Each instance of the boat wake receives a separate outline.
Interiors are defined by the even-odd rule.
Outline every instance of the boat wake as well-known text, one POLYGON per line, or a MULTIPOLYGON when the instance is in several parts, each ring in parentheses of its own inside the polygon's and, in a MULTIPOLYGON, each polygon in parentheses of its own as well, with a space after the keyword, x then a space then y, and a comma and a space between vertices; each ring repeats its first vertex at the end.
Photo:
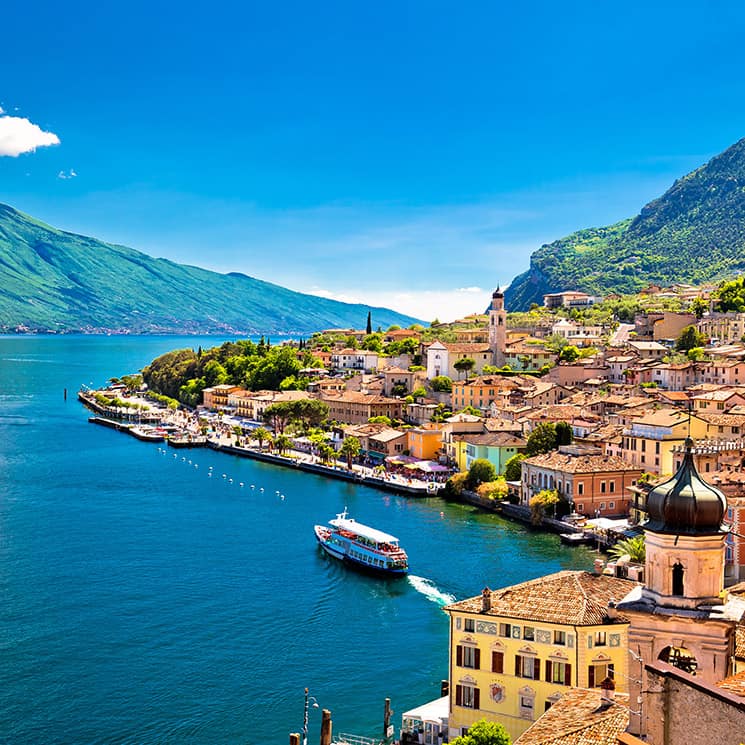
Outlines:
POLYGON ((426 578, 413 575, 407 575, 407 579, 409 583, 415 590, 423 595, 430 601, 442 606, 455 602, 455 596, 441 591, 436 587, 432 581, 426 578))

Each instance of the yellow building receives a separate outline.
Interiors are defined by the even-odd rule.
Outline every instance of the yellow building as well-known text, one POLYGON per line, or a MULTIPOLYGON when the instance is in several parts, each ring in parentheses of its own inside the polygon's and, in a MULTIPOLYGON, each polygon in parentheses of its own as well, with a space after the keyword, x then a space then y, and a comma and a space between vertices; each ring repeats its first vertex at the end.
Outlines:
POLYGON ((628 619, 616 612, 614 604, 624 598, 637 584, 627 580, 580 571, 564 571, 495 591, 485 588, 482 595, 449 605, 444 610, 450 615, 450 643, 449 680, 450 690, 449 735, 452 740, 481 718, 502 723, 514 740, 571 687, 597 688, 607 676, 613 677, 618 691, 628 691, 628 619))
POLYGON ((632 420, 630 427, 624 430, 620 456, 629 463, 651 473, 659 475, 671 474, 675 471, 673 454, 676 449, 683 445, 687 437, 692 437, 697 440, 706 438, 709 434, 709 424, 697 416, 676 408, 665 408, 646 413, 632 420))
POLYGON ((416 428, 408 431, 408 444, 409 454, 416 458, 424 460, 437 460, 443 448, 443 434, 441 429, 437 428, 416 428))

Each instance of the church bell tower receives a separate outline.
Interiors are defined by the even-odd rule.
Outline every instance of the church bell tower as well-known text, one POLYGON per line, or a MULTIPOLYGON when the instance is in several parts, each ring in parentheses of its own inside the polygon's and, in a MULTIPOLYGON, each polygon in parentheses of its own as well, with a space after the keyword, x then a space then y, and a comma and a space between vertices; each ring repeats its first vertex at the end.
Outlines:
POLYGON ((489 347, 492 359, 492 364, 498 367, 502 367, 505 363, 506 335, 506 311, 504 307, 504 295, 498 286, 493 293, 489 314, 489 347))

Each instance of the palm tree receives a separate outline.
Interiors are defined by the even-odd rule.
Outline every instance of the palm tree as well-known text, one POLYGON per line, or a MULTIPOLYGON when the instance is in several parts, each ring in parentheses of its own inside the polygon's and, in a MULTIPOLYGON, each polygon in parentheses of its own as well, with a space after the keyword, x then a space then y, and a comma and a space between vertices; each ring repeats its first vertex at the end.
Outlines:
POLYGON ((629 556, 631 561, 635 563, 644 563, 645 559, 645 540, 643 535, 639 535, 631 538, 621 540, 609 549, 609 555, 615 559, 619 559, 625 555, 629 556))
POLYGON ((352 470, 352 460, 359 455, 361 448, 360 442, 355 436, 350 436, 345 438, 340 449, 340 454, 346 456, 348 469, 352 470))
POLYGON ((285 451, 291 448, 292 444, 291 440, 288 436, 284 435, 279 435, 275 441, 275 445, 278 450, 280 454, 284 454, 285 451))
POLYGON ((263 427, 258 427, 253 431, 253 435, 254 439, 258 440, 259 444, 259 450, 263 449, 263 442, 269 438, 269 433, 267 429, 263 427))

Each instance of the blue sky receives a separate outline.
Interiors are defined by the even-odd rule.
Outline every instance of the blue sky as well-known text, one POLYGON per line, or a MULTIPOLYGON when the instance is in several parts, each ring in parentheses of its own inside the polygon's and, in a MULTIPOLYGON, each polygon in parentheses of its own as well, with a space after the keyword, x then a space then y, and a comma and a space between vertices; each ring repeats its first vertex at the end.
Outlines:
POLYGON ((745 135, 745 77, 741 55, 745 26, 745 6, 738 2, 591 2, 473 3, 411 2, 148 3, 13 3, 3 8, 0 71, 0 200, 63 228, 122 243, 154 255, 223 271, 239 271, 302 291, 390 306, 426 319, 447 319, 484 307, 491 291, 528 267, 530 251, 573 230, 629 217, 678 178, 745 135))

